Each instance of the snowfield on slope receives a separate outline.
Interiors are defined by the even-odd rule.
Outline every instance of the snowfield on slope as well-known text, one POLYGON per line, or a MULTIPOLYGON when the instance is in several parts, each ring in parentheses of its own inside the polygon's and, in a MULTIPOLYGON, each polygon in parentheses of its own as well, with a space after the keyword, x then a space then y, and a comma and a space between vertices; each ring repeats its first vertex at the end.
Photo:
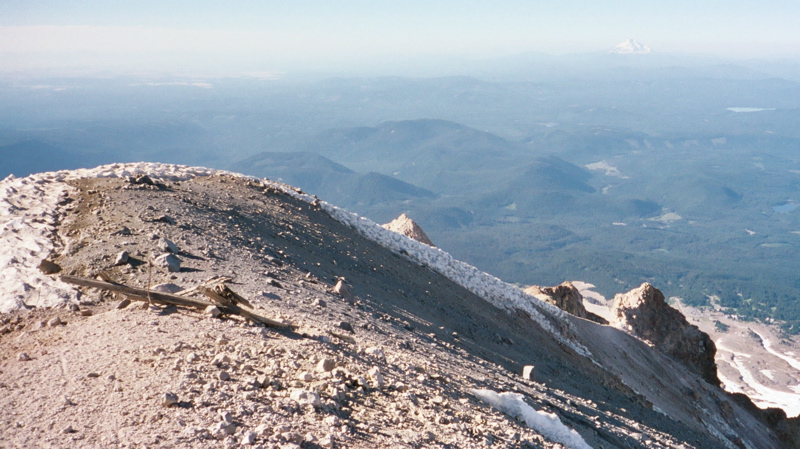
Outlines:
POLYGON ((147 174, 153 177, 175 181, 197 176, 207 176, 215 171, 203 168, 149 163, 132 164, 113 164, 95 168, 42 173, 23 178, 8 177, 0 182, 0 288, 5 294, 0 300, 0 314, 31 306, 50 307, 77 300, 79 293, 72 287, 42 273, 38 268, 41 261, 49 257, 55 248, 54 235, 59 204, 71 188, 65 182, 86 177, 128 177, 147 174))
POLYGON ((756 379, 745 362, 751 355, 735 351, 723 345, 720 338, 716 343, 718 350, 723 353, 730 353, 728 363, 739 372, 739 380, 729 379, 720 372, 718 374, 725 390, 732 392, 746 393, 758 407, 776 407, 784 409, 789 417, 800 415, 800 394, 777 390, 764 385, 756 379))
POLYGON ((495 408, 523 422, 549 440, 565 445, 568 449, 592 449, 578 433, 563 424, 557 415, 536 410, 525 402, 521 394, 508 392, 500 393, 485 389, 475 389, 472 393, 495 408))

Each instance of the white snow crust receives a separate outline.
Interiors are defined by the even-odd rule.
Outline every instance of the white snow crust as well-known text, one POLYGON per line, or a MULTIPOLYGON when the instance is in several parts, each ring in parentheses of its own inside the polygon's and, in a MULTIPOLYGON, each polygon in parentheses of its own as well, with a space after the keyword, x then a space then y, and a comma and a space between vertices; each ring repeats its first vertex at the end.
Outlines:
POLYGON ((588 349, 571 339, 553 326, 546 314, 556 318, 568 328, 569 322, 565 319, 566 313, 555 306, 536 299, 516 287, 509 284, 466 263, 459 261, 443 250, 425 245, 410 238, 386 229, 368 219, 356 215, 324 202, 320 205, 335 219, 357 230, 365 237, 419 264, 437 272, 499 308, 507 310, 519 309, 524 311, 543 328, 559 341, 583 356, 592 357, 588 349))
POLYGON ((756 331, 752 331, 759 336, 766 351, 779 358, 780 358, 786 362, 793 368, 800 371, 800 360, 794 358, 782 353, 778 352, 772 348, 771 341, 764 335, 756 331))
POLYGON ((500 411, 509 415, 523 422, 529 427, 537 431, 545 438, 553 442, 560 443, 571 449, 592 449, 575 430, 564 425, 556 415, 536 410, 525 402, 522 394, 509 392, 501 393, 486 389, 474 389, 471 393, 500 411))
POLYGON ((80 294, 78 290, 54 278, 43 274, 38 268, 41 261, 49 256, 55 248, 54 237, 58 205, 72 188, 65 181, 89 177, 127 177, 146 174, 158 179, 180 180, 213 174, 213 170, 203 168, 151 163, 107 165, 95 168, 42 173, 23 178, 8 177, 0 182, 0 293, 0 313, 6 313, 16 309, 34 307, 53 307, 69 302, 76 302, 80 294))
POLYGON ((752 357, 751 355, 735 351, 724 346, 721 338, 716 342, 717 350, 730 353, 731 357, 728 363, 739 372, 739 379, 730 379, 724 376, 721 371, 717 371, 724 390, 734 393, 743 393, 748 395, 755 405, 763 408, 770 407, 782 408, 786 413, 788 417, 800 416, 800 394, 776 390, 760 383, 742 360, 752 357))
MULTIPOLYGON (((0 254, 0 287, 6 292, 14 292, 0 298, 0 313, 30 305, 53 306, 76 298, 77 291, 54 278, 40 274, 38 264, 54 250, 51 236, 54 231, 57 203, 70 187, 64 182, 84 178, 125 178, 145 174, 156 180, 180 181, 202 176, 229 175, 252 179, 256 178, 226 171, 180 165, 141 162, 135 163, 105 165, 95 168, 42 173, 19 179, 10 177, 0 183, 0 227, 2 234, 0 254), (42 296, 42 303, 31 303, 31 298, 42 296), (37 222, 41 217, 45 223, 37 222)), ((284 184, 264 179, 259 181, 309 203, 319 202, 321 208, 338 221, 353 228, 365 237, 423 266, 430 268, 498 307, 509 311, 519 309, 525 312, 544 329, 560 342, 582 355, 590 357, 588 349, 568 337, 569 321, 565 319, 566 313, 552 305, 535 299, 519 289, 452 257, 447 253, 386 229, 372 221, 341 209, 284 184), (551 323, 551 318, 560 323, 564 330, 558 329, 551 323)))
POLYGON ((609 53, 616 54, 627 55, 636 54, 634 55, 650 54, 653 52, 649 47, 645 45, 640 43, 633 39, 627 39, 626 41, 617 45, 608 51, 609 53))
POLYGON ((43 179, 29 178, 16 179, 10 176, 0 183, 0 293, 0 313, 6 313, 12 310, 32 306, 54 306, 78 297, 76 290, 45 275, 38 268, 41 260, 47 257, 54 248, 53 237, 57 203, 62 200, 67 191, 67 185, 43 179))

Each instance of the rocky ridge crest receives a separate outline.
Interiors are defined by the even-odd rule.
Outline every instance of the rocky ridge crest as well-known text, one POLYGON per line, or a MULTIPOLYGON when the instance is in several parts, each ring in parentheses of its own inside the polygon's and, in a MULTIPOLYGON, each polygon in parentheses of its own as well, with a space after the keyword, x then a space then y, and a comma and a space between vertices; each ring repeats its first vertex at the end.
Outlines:
POLYGON ((398 218, 383 226, 384 228, 408 237, 412 239, 430 246, 435 246, 425 233, 420 226, 405 214, 401 214, 398 218))
POLYGON ((678 361, 713 385, 720 385, 715 359, 716 347, 708 335, 689 323, 681 313, 667 304, 663 293, 649 283, 643 283, 640 287, 614 297, 612 306, 613 324, 629 331, 634 335, 652 344, 654 348, 678 361))
POLYGON ((578 289, 570 281, 566 281, 559 285, 551 287, 542 287, 534 285, 524 289, 524 292, 535 297, 540 300, 552 304, 561 309, 575 316, 597 322, 601 324, 608 324, 605 319, 587 311, 583 303, 583 297, 578 289))

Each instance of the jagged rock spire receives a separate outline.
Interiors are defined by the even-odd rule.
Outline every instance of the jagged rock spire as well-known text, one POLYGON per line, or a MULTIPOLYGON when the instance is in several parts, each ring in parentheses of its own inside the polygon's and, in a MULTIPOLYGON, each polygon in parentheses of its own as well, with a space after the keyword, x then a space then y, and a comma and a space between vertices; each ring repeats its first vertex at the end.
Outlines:
POLYGON ((394 232, 404 235, 422 243, 426 244, 430 246, 435 246, 420 227, 411 219, 405 214, 401 214, 398 218, 387 224, 381 225, 385 228, 394 232))
POLYGON ((612 313, 612 324, 625 330, 638 337, 651 343, 656 349, 678 361, 695 373, 699 374, 710 383, 720 386, 715 359, 716 348, 710 337, 695 326, 688 323, 683 314, 666 303, 663 293, 649 283, 643 283, 641 286, 624 294, 618 294, 613 298, 612 313))

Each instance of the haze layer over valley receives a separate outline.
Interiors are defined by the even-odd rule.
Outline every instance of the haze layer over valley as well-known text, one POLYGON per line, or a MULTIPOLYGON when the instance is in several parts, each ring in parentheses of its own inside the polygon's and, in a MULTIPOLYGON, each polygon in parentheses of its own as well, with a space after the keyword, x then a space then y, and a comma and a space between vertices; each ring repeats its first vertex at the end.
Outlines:
POLYGON ((799 316, 796 253, 800 231, 797 189, 800 167, 796 121, 800 92, 791 65, 736 63, 659 54, 606 54, 554 57, 533 54, 483 61, 463 70, 473 76, 429 78, 339 78, 319 79, 207 78, 7 79, 0 90, 4 105, 0 132, 1 174, 20 174, 109 162, 145 160, 205 165, 283 180, 382 223, 407 212, 443 249, 514 284, 554 285, 567 278, 591 282, 607 298, 647 281, 693 305, 706 305, 709 296, 719 296, 721 305, 747 317, 779 320, 787 331, 796 333, 799 316))

